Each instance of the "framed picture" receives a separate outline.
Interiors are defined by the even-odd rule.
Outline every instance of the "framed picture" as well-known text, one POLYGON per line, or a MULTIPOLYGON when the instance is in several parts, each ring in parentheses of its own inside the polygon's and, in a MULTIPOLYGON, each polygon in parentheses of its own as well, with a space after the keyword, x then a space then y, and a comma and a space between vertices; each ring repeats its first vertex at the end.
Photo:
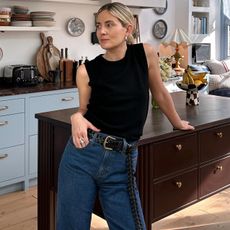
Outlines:
POLYGON ((161 39, 165 37, 167 33, 167 25, 165 21, 163 20, 158 20, 158 22, 157 20, 153 26, 152 31, 153 36, 158 39, 161 39))
POLYGON ((166 0, 166 7, 157 7, 153 8, 154 12, 159 15, 163 15, 167 10, 168 6, 168 1, 166 0))

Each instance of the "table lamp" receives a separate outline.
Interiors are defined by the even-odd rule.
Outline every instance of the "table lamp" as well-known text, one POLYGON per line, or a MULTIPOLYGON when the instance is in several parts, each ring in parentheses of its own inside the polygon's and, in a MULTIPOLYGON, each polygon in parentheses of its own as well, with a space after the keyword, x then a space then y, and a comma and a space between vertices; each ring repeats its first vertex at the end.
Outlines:
POLYGON ((192 42, 190 39, 182 29, 176 29, 173 34, 169 35, 162 43, 163 45, 167 46, 169 45, 175 47, 175 51, 176 51, 174 55, 171 55, 174 57, 175 61, 175 66, 174 70, 178 73, 184 72, 183 71, 184 69, 180 67, 180 60, 182 57, 180 53, 179 52, 179 46, 186 47, 192 43, 192 42))

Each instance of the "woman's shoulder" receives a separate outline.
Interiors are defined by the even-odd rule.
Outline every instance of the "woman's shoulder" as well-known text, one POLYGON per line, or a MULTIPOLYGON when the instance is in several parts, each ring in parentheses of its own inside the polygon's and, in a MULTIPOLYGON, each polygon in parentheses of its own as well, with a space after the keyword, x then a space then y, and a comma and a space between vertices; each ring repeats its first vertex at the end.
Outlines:
POLYGON ((153 60, 158 59, 158 55, 156 51, 152 45, 148 43, 144 43, 143 45, 147 60, 149 61, 153 60))
POLYGON ((153 46, 151 44, 147 43, 143 43, 143 46, 146 53, 153 52, 155 52, 155 50, 153 46))

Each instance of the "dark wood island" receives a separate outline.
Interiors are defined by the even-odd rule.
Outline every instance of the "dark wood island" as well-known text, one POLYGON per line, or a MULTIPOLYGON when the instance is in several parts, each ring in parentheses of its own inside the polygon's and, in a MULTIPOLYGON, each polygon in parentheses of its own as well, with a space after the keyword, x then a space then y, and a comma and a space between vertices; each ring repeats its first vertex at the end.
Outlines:
MULTIPOLYGON (((178 112, 183 119, 188 120, 197 128, 193 131, 186 131, 174 130, 169 122, 159 109, 153 109, 150 107, 142 138, 139 143, 139 158, 137 172, 137 180, 145 218, 148 230, 151 230, 151 223, 218 192, 230 186, 230 145, 229 141, 230 133, 230 98, 207 95, 200 95, 200 106, 185 106, 185 92, 178 92, 172 94, 173 99, 178 112)), ((57 176, 58 166, 66 143, 71 133, 70 116, 77 109, 67 109, 53 112, 35 114, 39 121, 38 150, 38 230, 55 230, 55 224, 56 194, 57 184, 57 176)), ((95 204, 95 213, 101 215, 99 204, 95 204)))

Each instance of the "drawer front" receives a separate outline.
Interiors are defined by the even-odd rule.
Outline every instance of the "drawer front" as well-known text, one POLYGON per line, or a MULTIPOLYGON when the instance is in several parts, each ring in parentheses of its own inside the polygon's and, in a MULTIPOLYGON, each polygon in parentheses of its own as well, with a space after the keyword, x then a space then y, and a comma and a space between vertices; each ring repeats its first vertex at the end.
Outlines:
POLYGON ((29 102, 30 111, 30 121, 29 125, 30 135, 37 134, 37 119, 35 118, 35 114, 38 113, 51 111, 55 110, 71 108, 79 106, 78 105, 78 96, 76 92, 71 92, 67 93, 63 93, 52 95, 47 95, 36 97, 30 98, 30 104, 29 102))
POLYGON ((170 213, 183 206, 184 205, 197 200, 198 198, 198 179, 197 169, 183 174, 179 176, 157 183, 154 186, 154 218, 157 218, 170 213))
POLYGON ((33 135, 29 137, 29 173, 30 175, 34 175, 36 178, 37 171, 37 167, 38 159, 37 161, 38 145, 38 135, 33 135))
POLYGON ((17 113, 24 113, 24 99, 15 99, 11 100, 0 100, 0 116, 3 115, 7 115, 17 113))
POLYGON ((211 164, 205 166, 200 169, 200 196, 203 197, 215 191, 224 187, 225 186, 230 184, 230 156, 221 160, 217 161, 211 164))
POLYGON ((154 178, 157 178, 179 170, 185 169, 198 163, 198 152, 197 147, 196 134, 191 134, 193 135, 188 135, 181 137, 175 138, 172 140, 165 141, 154 145, 155 152, 154 155, 154 178))
POLYGON ((25 176, 24 175, 24 161, 25 163, 24 154, 24 145, 19 145, 21 146, 17 146, 0 150, 0 182, 3 182, 8 180, 17 178, 25 176))
POLYGON ((24 144, 24 114, 22 113, 18 114, 14 114, 12 115, 2 116, 0 118, 0 148, 4 148, 21 144, 24 144))
POLYGON ((219 157, 223 156, 225 154, 230 152, 230 144, 229 140, 230 134, 230 125, 225 125, 227 126, 222 126, 220 127, 207 130, 200 133, 199 138, 200 147, 201 155, 201 162, 207 161, 219 157))

